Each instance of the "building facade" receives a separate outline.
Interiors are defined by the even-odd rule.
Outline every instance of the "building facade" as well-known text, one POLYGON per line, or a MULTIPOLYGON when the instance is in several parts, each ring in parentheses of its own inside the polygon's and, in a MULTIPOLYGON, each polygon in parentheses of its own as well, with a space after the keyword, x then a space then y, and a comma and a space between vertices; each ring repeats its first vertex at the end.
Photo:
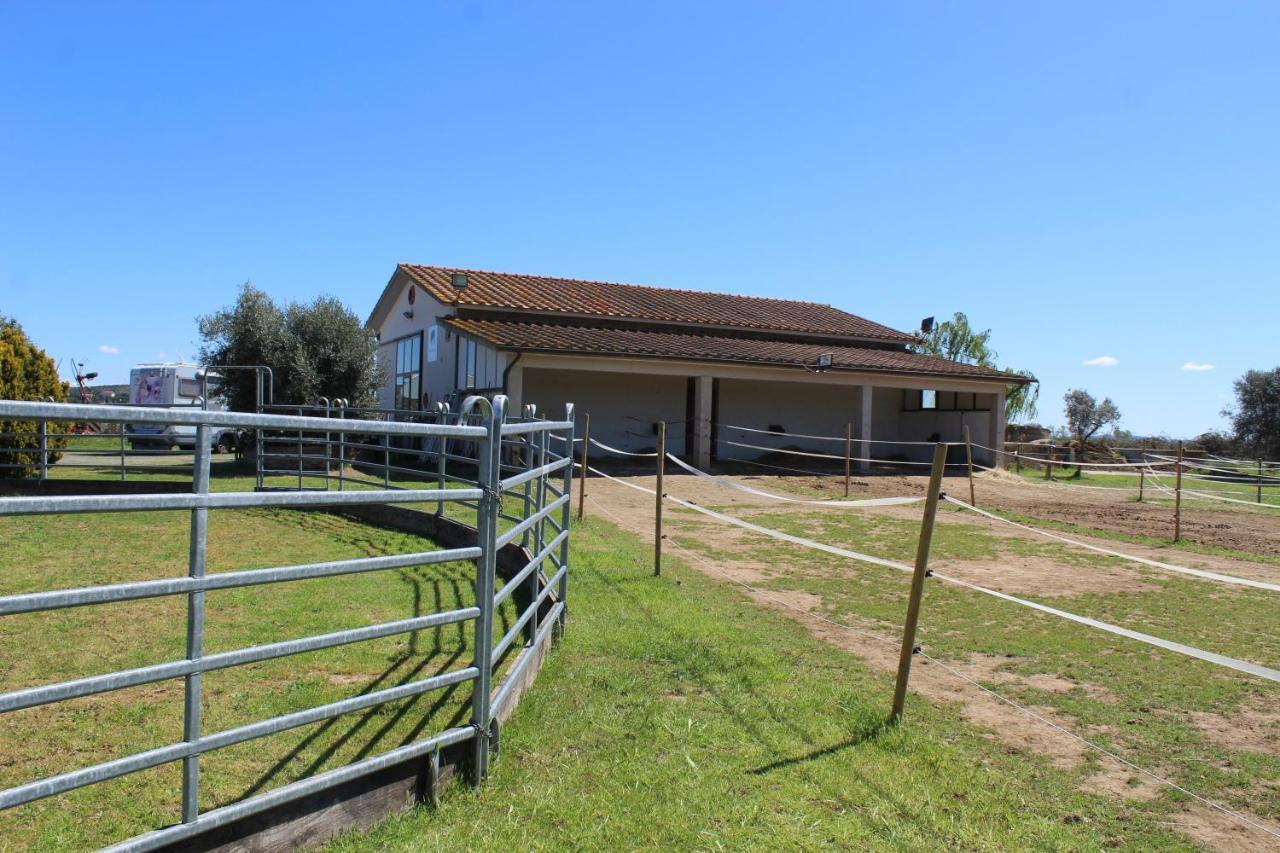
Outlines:
POLYGON ((401 264, 392 276, 367 322, 378 335, 380 359, 387 375, 382 407, 409 411, 429 408, 439 400, 455 404, 467 394, 507 393, 516 412, 526 402, 555 415, 571 400, 580 416, 590 413, 592 436, 607 445, 634 453, 653 449, 658 421, 668 424, 668 448, 705 467, 715 460, 757 459, 763 446, 833 453, 829 438, 852 433, 854 457, 920 462, 928 459, 928 447, 910 442, 959 441, 968 425, 980 461, 990 462, 1004 441, 1006 390, 1024 378, 907 351, 915 337, 821 304, 600 282, 401 264))

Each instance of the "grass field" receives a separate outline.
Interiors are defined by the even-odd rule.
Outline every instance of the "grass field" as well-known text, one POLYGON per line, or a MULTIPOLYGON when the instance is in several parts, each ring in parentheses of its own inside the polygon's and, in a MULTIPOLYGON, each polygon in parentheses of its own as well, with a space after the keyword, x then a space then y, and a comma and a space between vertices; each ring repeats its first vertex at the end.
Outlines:
MULTIPOLYGON (((1137 499, 1140 475, 1110 471, 1103 473, 1087 469, 1078 477, 1074 476, 1075 469, 1064 468, 1055 470, 1053 482, 1069 486, 1116 489, 1128 491, 1137 499)), ((1190 471, 1183 484, 1185 490, 1241 501, 1256 502, 1258 493, 1256 484, 1245 479, 1235 482, 1202 479, 1190 471)), ((1162 472, 1156 475, 1145 475, 1144 500, 1155 502, 1172 501, 1173 497, 1161 488, 1174 489, 1175 478, 1173 474, 1162 472)), ((1248 506, 1183 494, 1184 502, 1208 505, 1217 508, 1229 507, 1249 510, 1248 506)), ((1262 490, 1262 503, 1280 507, 1280 485, 1264 483, 1262 490)), ((1046 483, 1043 469, 1023 467, 1019 476, 1034 483, 1046 483)), ((1007 466, 1008 472, 1014 472, 1014 466, 1007 466)), ((1265 509, 1261 512, 1275 512, 1265 509)))
MULTIPOLYGON (((450 564, 213 592, 207 594, 206 653, 210 653, 466 606, 473 603, 473 564, 450 564)), ((473 627, 466 623, 205 674, 204 732, 208 733, 465 666, 472 658, 473 627)), ((186 574, 189 515, 181 511, 0 518, 0 595, 186 574)), ((5 617, 0 623, 0 690, 9 690, 185 657, 185 596, 5 617)), ((470 687, 466 684, 215 752, 202 759, 201 808, 206 809, 382 750, 469 718, 470 687)), ((0 716, 0 786, 17 784, 181 739, 182 681, 178 679, 0 716)), ((11 810, 0 821, 0 848, 83 849, 172 822, 178 814, 179 766, 166 766, 11 810)), ((266 509, 212 511, 209 528, 209 572, 432 549, 430 541, 377 529, 328 514, 266 509)), ((252 478, 216 476, 214 490, 252 490, 252 478)), ((510 626, 510 603, 497 615, 498 631, 510 626)))
MULTIPOLYGON (((1051 709, 1076 732, 1202 794, 1264 817, 1280 818, 1280 753, 1275 744, 1280 734, 1280 689, 1274 684, 1098 633, 966 590, 929 584, 919 639, 930 654, 943 660, 982 664, 987 683, 1023 704, 1051 709)), ((937 568, 978 563, 1010 566, 1030 560, 1050 561, 1079 588, 1056 589, 1046 575, 1046 592, 1038 593, 1033 580, 1008 576, 1016 594, 1073 612, 1273 667, 1280 666, 1280 637, 1274 629, 1274 594, 1182 578, 1052 542, 997 535, 951 510, 942 510, 949 517, 936 528, 930 563, 937 568)), ((859 563, 751 534, 735 546, 717 534, 717 523, 684 512, 675 539, 721 564, 743 559, 762 575, 760 586, 818 602, 821 612, 893 637, 899 629, 908 577, 893 570, 859 563)), ((746 511, 732 513, 779 530, 909 563, 914 553, 919 523, 865 512, 746 511)), ((1155 789, 1155 798, 1132 807, 1159 813, 1185 797, 1155 789)))
POLYGON ((651 577, 651 555, 645 544, 605 523, 590 520, 576 531, 570 629, 505 733, 491 781, 478 793, 455 785, 436 812, 424 808, 333 844, 334 851, 450 849, 814 849, 833 846, 861 849, 1193 849, 1184 838, 1161 827, 1157 814, 1079 791, 1071 774, 1056 769, 1043 757, 1008 750, 962 721, 955 709, 912 698, 902 727, 884 726, 892 685, 777 611, 754 604, 733 588, 707 578, 672 557, 661 579, 651 577))
MULTIPOLYGON (((574 534, 569 631, 503 735, 503 750, 484 789, 450 788, 438 813, 425 807, 334 843, 334 850, 559 847, 852 847, 882 849, 1192 849, 1192 841, 1170 828, 1187 799, 1129 773, 1106 783, 1133 789, 1123 796, 1094 783, 1105 775, 1090 752, 1077 764, 1003 741, 960 704, 913 694, 903 727, 884 726, 893 683, 886 672, 858 661, 856 634, 833 646, 791 617, 691 568, 673 551, 661 579, 652 578, 649 545, 608 524, 591 519, 574 534)), ((1280 818, 1280 758, 1263 747, 1280 693, 1243 676, 1076 628, 975 594, 930 584, 920 636, 929 655, 977 670, 982 682, 1191 789, 1265 818, 1280 818), (1257 742, 1221 737, 1244 722, 1257 742)), ((1081 577, 1124 570, 1140 582, 1136 588, 1019 595, 1276 667, 1280 653, 1267 594, 1184 580, 1051 543, 1001 536, 946 509, 933 549, 938 565, 1051 560, 1081 577)), ((470 604, 472 566, 449 565, 209 594, 208 645, 211 652, 470 604)), ((206 733, 465 665, 471 658, 469 624, 206 675, 206 733)), ((0 594, 186 573, 186 513, 0 519, 0 594)), ((185 600, 176 598, 0 619, 0 691, 182 657, 185 600)), ((15 784, 180 738, 181 682, 175 681, 0 717, 0 785, 15 784)), ((211 754, 203 760, 203 809, 386 749, 467 717, 465 686, 211 754)), ((769 540, 728 541, 700 515, 672 509, 673 543, 721 566, 749 563, 763 588, 892 639, 901 627, 906 577, 769 540)), ((178 813, 179 767, 172 765, 6 812, 0 823, 0 849, 86 847, 172 822, 178 813)), ((430 548, 429 543, 325 514, 261 509, 211 513, 210 571, 430 548)), ((910 560, 918 523, 872 512, 756 511, 752 521, 894 559, 910 560)), ((253 488, 243 469, 224 457, 215 462, 214 490, 253 488)))

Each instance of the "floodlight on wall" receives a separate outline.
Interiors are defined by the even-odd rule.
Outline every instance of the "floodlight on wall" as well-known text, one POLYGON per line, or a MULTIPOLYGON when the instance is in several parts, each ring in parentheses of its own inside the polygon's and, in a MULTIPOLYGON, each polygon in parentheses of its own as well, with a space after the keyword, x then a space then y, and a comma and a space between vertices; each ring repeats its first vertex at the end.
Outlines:
POLYGON ((819 372, 823 372, 831 369, 833 362, 833 353, 822 353, 817 357, 815 365, 815 370, 819 372))
POLYGON ((934 317, 930 316, 925 318, 921 321, 921 332, 924 334, 928 334, 932 331, 934 324, 934 317))
POLYGON ((454 288, 460 290, 465 289, 468 284, 467 274, 463 272, 455 272, 451 274, 451 283, 454 288))

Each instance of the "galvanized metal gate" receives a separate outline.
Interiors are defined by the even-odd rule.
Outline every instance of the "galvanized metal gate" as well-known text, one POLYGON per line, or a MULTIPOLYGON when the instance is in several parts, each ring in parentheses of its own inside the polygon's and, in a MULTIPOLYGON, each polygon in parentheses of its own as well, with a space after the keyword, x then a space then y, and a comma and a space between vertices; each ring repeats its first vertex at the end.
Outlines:
POLYGON ((471 741, 470 782, 480 785, 487 773, 497 710, 506 706, 566 617, 572 463, 569 453, 551 448, 549 438, 563 439, 562 448, 573 448, 573 407, 562 420, 537 419, 529 408, 520 419, 506 417, 506 397, 468 397, 457 414, 438 409, 420 422, 393 420, 374 412, 342 411, 338 418, 326 400, 323 416, 0 401, 0 422, 9 422, 8 435, 33 438, 21 453, 39 455, 34 468, 41 478, 56 478, 50 425, 89 420, 118 425, 178 425, 195 428, 189 492, 66 495, 36 494, 0 497, 0 516, 173 510, 191 515, 187 576, 0 596, 0 616, 169 596, 186 596, 186 657, 157 664, 0 693, 0 714, 170 679, 185 680, 182 741, 0 790, 0 810, 173 762, 182 762, 182 807, 176 823, 121 842, 116 850, 146 850, 164 846, 417 757, 430 756, 434 768, 444 747, 471 741), (404 619, 206 655, 204 624, 208 591, 459 561, 474 561, 476 605, 404 619), (217 732, 205 732, 201 722, 202 673, 446 625, 473 622, 476 653, 469 665, 431 677, 217 732), (210 751, 461 683, 472 684, 470 721, 369 758, 203 813, 199 810, 200 756, 210 751), (249 507, 312 509, 427 503, 440 516, 453 509, 474 520, 474 544, 428 551, 213 573, 206 573, 209 511, 249 507), (256 438, 256 488, 251 491, 215 491, 209 478, 214 429, 233 429, 256 438), (268 441, 282 442, 284 435, 296 451, 296 482, 274 483, 268 441), (510 545, 523 547, 527 562, 496 589, 497 554, 510 545), (494 611, 520 591, 523 607, 503 637, 494 638, 494 611), (524 650, 494 686, 494 665, 523 638, 524 650), (391 463, 393 454, 421 456, 428 447, 430 467, 391 463), (503 495, 514 496, 515 510, 503 508, 503 495))

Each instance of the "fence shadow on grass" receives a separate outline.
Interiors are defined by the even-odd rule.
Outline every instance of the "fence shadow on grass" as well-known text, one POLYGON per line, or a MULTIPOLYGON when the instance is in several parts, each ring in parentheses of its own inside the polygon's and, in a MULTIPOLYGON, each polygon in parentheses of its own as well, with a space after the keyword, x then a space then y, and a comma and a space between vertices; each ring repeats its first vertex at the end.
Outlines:
MULTIPOLYGON (((793 714, 756 690, 743 686, 751 701, 743 704, 738 697, 728 696, 707 679, 700 679, 699 686, 715 699, 716 707, 730 718, 751 740, 775 753, 775 761, 747 771, 748 775, 758 776, 793 767, 798 767, 812 785, 823 786, 822 781, 810 773, 806 765, 813 761, 873 742, 881 732, 892 729, 886 717, 876 719, 852 736, 836 743, 823 745, 817 735, 793 721, 793 714), (794 737, 814 749, 800 755, 786 755, 770 745, 773 735, 758 723, 761 717, 784 728, 794 737), (761 711, 754 717, 749 717, 737 709, 745 705, 761 711)), ((699 653, 714 665, 708 670, 729 676, 742 668, 682 629, 685 625, 677 619, 663 619, 656 615, 620 581, 586 565, 576 569, 579 575, 590 575, 629 603, 629 612, 641 614, 654 628, 661 628, 665 636, 697 644, 699 653)), ((904 821, 916 813, 916 807, 888 790, 881 784, 855 768, 848 770, 867 789, 896 809, 904 821)), ((841 791, 828 791, 827 795, 852 808, 864 807, 865 803, 857 802, 841 791)), ((647 576, 637 576, 636 583, 662 583, 647 576)), ((739 683, 745 686, 750 679, 740 678, 739 683)))
MULTIPOLYGON (((419 631, 410 632, 408 649, 392 659, 388 667, 365 684, 354 696, 449 672, 468 651, 467 630, 471 623, 459 622, 454 625, 431 628, 432 645, 425 654, 419 651, 419 631), (452 630, 457 632, 456 649, 443 660, 437 658, 445 649, 444 632, 452 630), (421 655, 421 659, 405 670, 400 670, 421 655)), ((420 569, 400 570, 396 573, 412 590, 412 617, 422 616, 422 589, 424 582, 429 583, 436 612, 469 606, 474 594, 455 577, 429 577, 420 569)), ((306 735, 242 792, 239 799, 247 798, 268 787, 309 748, 339 727, 345 718, 340 716, 325 721, 306 735)), ((313 775, 385 711, 385 706, 376 706, 366 710, 293 777, 303 778, 313 775)), ((428 694, 420 694, 405 700, 396 712, 364 740, 352 760, 357 761, 373 754, 401 721, 428 694)), ((442 709, 453 700, 460 688, 469 688, 469 683, 454 684, 436 693, 431 705, 422 711, 422 719, 395 746, 405 745, 416 739, 442 709)), ((442 727, 452 727, 470 714, 469 702, 459 702, 459 708, 442 727)))

